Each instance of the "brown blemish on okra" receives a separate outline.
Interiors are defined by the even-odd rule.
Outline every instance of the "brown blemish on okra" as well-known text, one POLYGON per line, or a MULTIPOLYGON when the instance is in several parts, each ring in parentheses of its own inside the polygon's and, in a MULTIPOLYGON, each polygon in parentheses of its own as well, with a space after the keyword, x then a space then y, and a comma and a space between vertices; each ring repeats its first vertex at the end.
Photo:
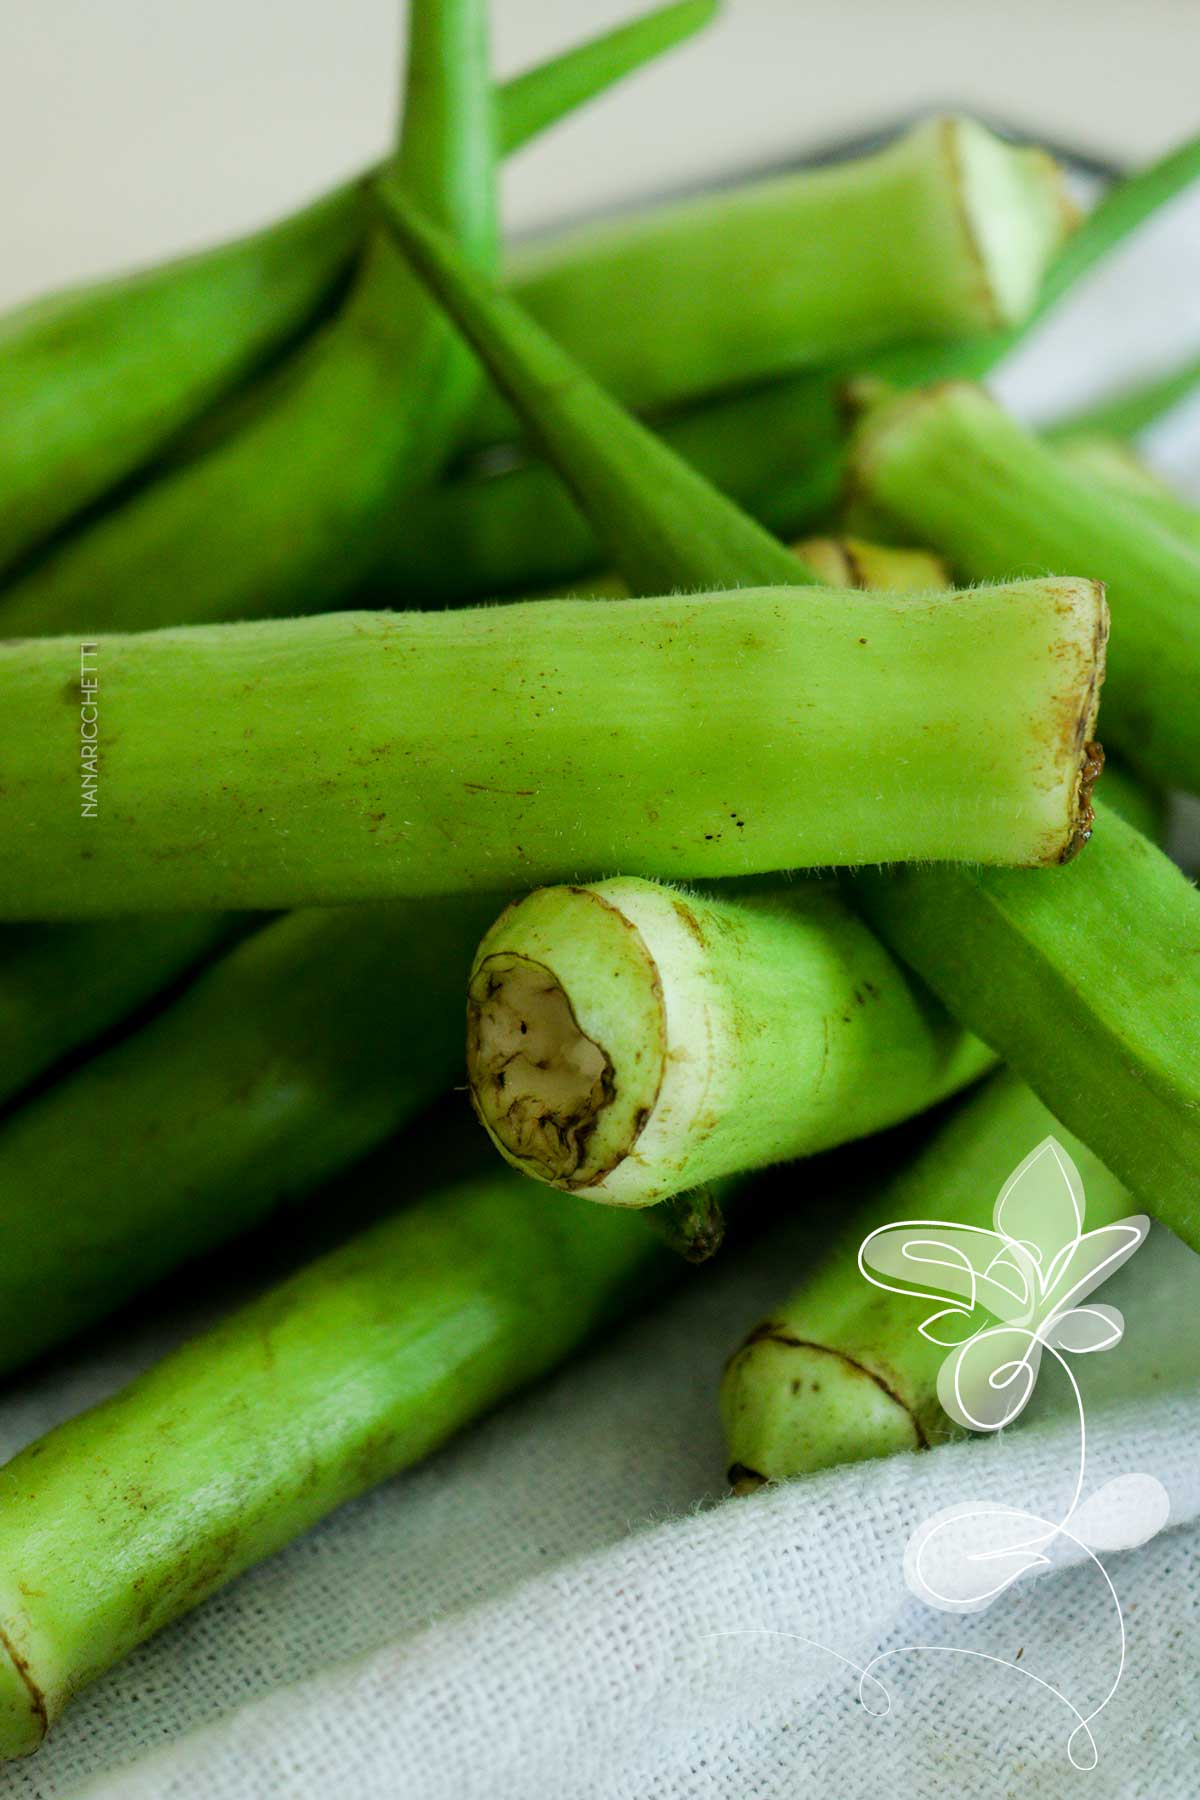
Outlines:
POLYGON ((1060 859, 1061 863, 1070 862, 1091 838, 1095 820, 1093 800, 1094 787, 1103 770, 1105 760, 1103 747, 1099 742, 1090 740, 1083 745, 1083 756, 1076 801, 1076 815, 1074 829, 1060 859))
POLYGON ((27 1660, 19 1654, 8 1635, 0 1627, 0 1647, 8 1656, 21 1681, 29 1694, 31 1714, 37 1723, 39 1741, 45 1737, 49 1728, 48 1708, 44 1695, 34 1680, 27 1660))
MULTIPOLYGON (((929 1449, 929 1440, 916 1416, 897 1390, 879 1372, 839 1349, 795 1336, 777 1321, 767 1319, 754 1329, 730 1359, 727 1368, 758 1343, 767 1342, 828 1357, 873 1383, 906 1415, 911 1425, 917 1449, 929 1449)), ((813 1382, 813 1391, 820 1392, 819 1384, 813 1382)))
POLYGON ((540 1169, 551 1182, 569 1182, 580 1170, 600 1116, 612 1102, 616 1089, 613 1066, 607 1052, 583 1031, 564 989, 549 967, 511 952, 485 957, 471 980, 468 998, 468 1061, 473 1072, 472 1099, 482 1121, 522 1163, 540 1169))

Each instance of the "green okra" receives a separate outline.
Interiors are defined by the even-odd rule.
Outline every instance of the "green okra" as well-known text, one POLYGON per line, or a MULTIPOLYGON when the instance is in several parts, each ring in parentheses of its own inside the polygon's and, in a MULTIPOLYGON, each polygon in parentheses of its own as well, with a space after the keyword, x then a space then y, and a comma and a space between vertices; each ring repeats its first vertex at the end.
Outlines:
POLYGON ((122 1022, 165 987, 186 974, 235 935, 243 921, 218 914, 203 914, 94 922, 70 926, 34 925, 7 927, 0 934, 0 1104, 6 1103, 64 1058, 122 1022))
MULTIPOLYGON (((889 342, 969 336, 1021 322, 1034 305, 1048 259, 1075 223, 1058 165, 1041 150, 1012 147, 969 118, 947 117, 923 121, 874 153, 814 170, 804 170, 593 226, 517 249, 507 260, 506 284, 529 313, 605 387, 633 409, 657 411, 713 391, 861 355, 889 342)), ((503 419, 476 418, 475 429, 482 436, 507 436, 503 419)))
MULTIPOLYGON (((335 600, 363 573, 372 522, 407 481, 418 485, 433 476, 470 404, 475 377, 468 358, 423 298, 394 250, 377 231, 369 237, 352 289, 334 317, 306 342, 272 392, 271 402, 199 457, 145 487, 36 562, 0 610, 6 631, 20 631, 22 618, 37 620, 36 630, 67 629, 94 636, 116 616, 132 621, 139 594, 167 590, 177 617, 252 616, 335 600)), ((493 105, 487 64, 485 0, 412 0, 403 125, 396 153, 379 180, 411 187, 460 237, 471 255, 489 259, 494 252, 493 105)))
POLYGON ((1112 492, 1134 511, 1188 545, 1191 549, 1200 553, 1200 507, 1180 496, 1121 440, 1090 434, 1055 440, 1055 452, 1074 471, 1093 481, 1103 492, 1112 492))
POLYGON ((1028 881, 1017 871, 902 869, 853 877, 851 897, 889 947, 919 972, 957 1018, 991 1044, 1062 1122, 1092 1148, 1145 1206, 1194 1248, 1200 1249, 1200 1205, 1195 1174, 1200 1165, 1200 893, 1149 840, 1098 801, 1096 832, 1085 856, 1072 869, 1049 870, 1028 881))
MULTIPOLYGON (((824 1246, 793 1292, 753 1330, 727 1366, 719 1395, 732 1483, 740 1493, 840 1464, 921 1449, 963 1434, 939 1402, 937 1384, 948 1346, 925 1337, 918 1328, 933 1308, 929 1300, 873 1287, 859 1271, 858 1246, 873 1229, 917 1219, 990 1230, 995 1199, 1012 1170, 1049 1135, 1060 1140, 1084 1179, 1087 1230, 1138 1212, 1137 1204, 1098 1158, 1059 1124, 1027 1087, 1008 1071, 999 1071, 957 1107, 912 1161, 886 1182, 846 1231, 824 1246)), ((981 1308, 975 1325, 994 1322, 981 1308)))
POLYGON ((643 1207, 734 1173, 826 1149, 909 1117, 979 1076, 992 1054, 960 1030, 898 966, 829 884, 808 882, 721 894, 686 892, 643 880, 615 879, 587 887, 541 889, 512 904, 487 933, 476 955, 468 997, 468 1071, 475 1108, 498 1149, 517 1169, 563 1190, 614 1206, 643 1207))
POLYGON ((962 578, 991 581, 1059 567, 1103 576, 1116 621, 1104 694, 1104 732, 1136 766, 1166 786, 1200 787, 1200 712, 1195 703, 1200 684, 1200 552, 1147 518, 1137 503, 1097 487, 1005 414, 980 388, 954 383, 885 401, 868 411, 852 448, 851 475, 855 491, 868 505, 944 554, 962 578))
MULTIPOLYGON (((991 879, 989 871, 950 867, 861 875, 850 891, 878 931, 971 1030, 1005 1057, 1063 1122, 1102 1155, 1117 1176, 1188 1243, 1200 1245, 1194 1186, 1200 1106, 1200 957, 1185 954, 1189 939, 1200 941, 1200 898, 1151 844, 1102 809, 1103 854, 1094 845, 1069 869, 991 879)), ((749 579, 758 579, 772 548, 759 529, 626 416, 593 389, 510 303, 491 297, 442 236, 401 206, 390 211, 411 256, 554 455, 609 546, 615 563, 634 586, 650 552, 658 549, 656 566, 682 587, 701 581, 709 557, 734 576, 741 556, 749 579)), ((1191 166, 1191 150, 1134 191, 1138 206, 1191 166)), ((780 545, 772 579, 794 582, 780 545)), ((1137 207, 1117 199, 1113 216, 1120 227, 1137 207)))
MULTIPOLYGON (((342 186, 289 218, 239 240, 138 273, 42 298, 0 320, 0 484, 6 500, 0 523, 0 568, 8 568, 161 450, 182 430, 304 335, 328 309, 363 247, 370 221, 359 181, 342 186)), ((709 21, 716 0, 678 0, 498 86, 496 92, 498 149, 506 154, 709 21)), ((62 622, 82 629, 90 622, 85 615, 62 622)))
POLYGON ((265 926, 212 963, 153 1018, 13 1110, 0 1126, 0 1169, 5 1249, 0 1265, 0 1370, 12 1369, 99 1318, 183 1262, 234 1238, 373 1148, 451 1085, 462 1068, 461 996, 475 946, 495 904, 463 899, 377 908, 301 912, 265 926))
POLYGON ((918 857, 1030 863, 1062 861, 1087 834, 1093 764, 1086 751, 1102 673, 1106 610, 1098 585, 1054 579, 942 596, 767 588, 617 601, 559 600, 433 613, 336 615, 96 639, 94 653, 105 695, 96 805, 82 817, 71 718, 79 655, 74 640, 35 640, 0 648, 0 691, 10 740, 0 801, 0 919, 91 917, 107 913, 289 906, 528 885, 614 870, 690 878, 918 857))
MULTIPOLYGON (((118 1394, 49 1433, 5 1465, 0 1505, 0 1756, 20 1756, 36 1749, 72 1695, 173 1619, 189 1611, 248 1566, 278 1550, 340 1504, 420 1460, 516 1389, 542 1376, 668 1273, 672 1260, 639 1221, 605 1209, 557 1207, 542 1188, 495 1164, 487 1172, 436 1190, 307 1266, 163 1360, 118 1394)), ((405 1186, 412 1147, 406 1141, 355 1181, 357 1199, 367 1183, 382 1203, 405 1186)))

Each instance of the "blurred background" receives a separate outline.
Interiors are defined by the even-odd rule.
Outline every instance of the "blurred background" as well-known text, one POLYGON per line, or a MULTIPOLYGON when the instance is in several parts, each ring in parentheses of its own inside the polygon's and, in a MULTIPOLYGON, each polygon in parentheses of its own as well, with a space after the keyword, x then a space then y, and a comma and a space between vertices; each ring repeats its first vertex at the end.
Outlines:
MULTIPOLYGON (((0 163, 4 172, 0 306, 71 279, 197 245, 265 221, 366 163, 385 149, 396 90, 399 30, 396 0, 0 0, 0 163)), ((1111 160, 1141 161, 1196 127, 1200 59, 1199 0, 818 0, 728 0, 719 27, 514 160, 506 178, 507 218, 519 229, 635 194, 765 163, 922 109, 955 103, 1111 160)), ((641 9, 649 0, 494 0, 497 68, 504 74, 641 9)))

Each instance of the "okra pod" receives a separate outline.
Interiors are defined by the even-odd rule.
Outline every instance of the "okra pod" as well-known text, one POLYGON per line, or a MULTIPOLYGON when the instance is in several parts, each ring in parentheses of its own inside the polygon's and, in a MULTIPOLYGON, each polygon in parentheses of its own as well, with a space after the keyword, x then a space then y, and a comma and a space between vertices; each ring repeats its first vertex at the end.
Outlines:
MULTIPOLYGON (((0 484, 6 500, 0 523, 0 570, 9 567, 171 442, 180 431, 314 328, 349 276, 369 231, 370 213, 361 200, 366 174, 280 222, 241 239, 132 275, 39 299, 0 320, 0 484)), ((678 0, 504 83, 496 91, 498 149, 505 154, 705 24, 715 13, 715 0, 678 0)), ((85 613, 59 622, 82 630, 92 622, 85 613)))
POLYGON ((164 988, 185 975, 236 934, 243 923, 236 916, 202 913, 175 917, 152 917, 116 922, 104 920, 67 926, 35 925, 6 927, 0 934, 0 1104, 4 1104, 71 1053, 122 1022, 164 988))
POLYGON ((1150 841, 1098 801, 1096 832, 1085 856, 1072 869, 1048 870, 1029 880, 1016 871, 912 869, 861 873, 852 879, 851 897, 887 944, 925 979, 956 1017, 996 1049, 1068 1129, 1084 1140, 1142 1203, 1192 1247, 1200 1250, 1200 1205, 1195 1177, 1200 1164, 1200 894, 1150 841))
MULTIPOLYGON (((948 867, 861 875, 849 891, 885 940, 925 978, 959 1020, 1006 1058, 1065 1125, 1096 1150, 1125 1184, 1195 1248, 1200 1242, 1194 1187, 1200 1102, 1200 957, 1178 954, 1200 931, 1200 898, 1151 844, 1102 809, 1103 854, 1093 846, 1070 869, 991 879, 988 871, 948 867)), ((401 206, 393 222, 415 261, 559 463, 611 550, 613 560, 634 586, 649 559, 681 587, 697 583, 711 558, 734 577, 740 565, 749 580, 795 581, 785 551, 603 396, 505 300, 490 294, 444 238, 401 206)), ((1140 204, 1189 166, 1194 148, 1134 193, 1140 204)), ((1117 200, 1117 223, 1129 217, 1117 200)))
POLYGON ((1085 754, 1102 671, 1106 610, 1097 584, 1058 580, 970 590, 956 597, 767 589, 597 603, 567 600, 425 614, 348 614, 97 639, 95 653, 106 696, 96 812, 81 817, 67 706, 79 665, 74 640, 32 640, 0 649, 0 688, 10 742, 0 803, 0 918, 90 917, 105 913, 288 906, 529 885, 615 870, 692 878, 914 857, 1034 863, 1062 861, 1087 833, 1091 763, 1085 754))
MULTIPOLYGON (((925 1337, 920 1329, 931 1302, 870 1285, 859 1270, 858 1247, 871 1231, 911 1219, 990 1230, 995 1199, 1015 1167, 1049 1135, 1058 1139, 1077 1165, 1084 1187, 1088 1231, 1138 1211, 1130 1195, 1088 1147, 1068 1133, 1014 1075, 1000 1070, 958 1106, 911 1162, 896 1174, 807 1269, 798 1287, 753 1330, 728 1364, 719 1402, 730 1460, 729 1479, 740 1493, 839 1464, 925 1448, 962 1434, 939 1401, 937 1383, 948 1346, 925 1337)), ((976 1325, 993 1322, 981 1307, 976 1325)))
MULTIPOLYGON (((17 1757, 36 1749, 72 1695, 144 1640, 341 1504, 418 1461, 510 1393, 544 1374, 667 1273, 672 1260, 639 1221, 601 1208, 562 1208, 540 1187, 495 1164, 487 1172, 430 1194, 312 1263, 167 1357, 112 1398, 50 1432, 6 1464, 0 1497, 0 1755, 17 1757)), ((356 1180, 356 1199, 368 1181, 380 1204, 405 1184, 408 1144, 356 1180)))
POLYGON ((1151 379, 1117 391, 1075 413, 1058 418, 1042 434, 1050 443, 1061 444, 1064 440, 1083 436, 1103 436, 1120 439, 1131 439, 1153 426, 1195 392, 1200 383, 1200 354, 1151 379))
POLYGON ((468 1072, 476 1110, 497 1147, 515 1167, 551 1185, 610 1205, 641 1208, 731 1174, 827 1149, 920 1111, 979 1075, 991 1054, 957 1028, 891 958, 827 883, 802 882, 723 894, 685 892, 642 880, 617 879, 586 887, 542 889, 511 905, 487 933, 476 956, 468 998, 468 1072))
POLYGON ((1104 733, 1138 767, 1166 786, 1200 787, 1200 608, 1200 548, 1192 548, 1147 518, 1137 504, 1097 487, 1005 414, 983 391, 965 384, 951 384, 886 401, 867 412, 852 451, 851 474, 855 492, 886 517, 944 554, 961 578, 993 580, 1057 568, 1103 575, 1116 620, 1104 697, 1104 733))
POLYGON ((18 1107, 0 1125, 0 1169, 5 1249, 0 1264, 0 1370, 12 1369, 106 1314, 179 1264, 239 1235, 375 1146, 453 1083, 462 1069, 461 996, 475 946, 495 907, 477 900, 296 914, 265 926, 212 963, 157 1015, 18 1107))
MULTIPOLYGON (((1048 260, 1075 223, 1058 166, 1044 151, 1012 147, 969 118, 945 117, 925 120, 872 154, 591 226, 516 250, 506 261, 506 284, 525 309, 605 387, 634 410, 658 411, 703 394, 857 356, 888 342, 969 336, 1022 321, 1034 305, 1048 260)), ((507 436, 503 422, 478 418, 474 426, 484 436, 507 436)))
POLYGON ((1179 495, 1120 440, 1092 435, 1076 436, 1053 443, 1057 455, 1073 470, 1092 482, 1105 493, 1111 493, 1137 513, 1200 553, 1200 508, 1179 495))

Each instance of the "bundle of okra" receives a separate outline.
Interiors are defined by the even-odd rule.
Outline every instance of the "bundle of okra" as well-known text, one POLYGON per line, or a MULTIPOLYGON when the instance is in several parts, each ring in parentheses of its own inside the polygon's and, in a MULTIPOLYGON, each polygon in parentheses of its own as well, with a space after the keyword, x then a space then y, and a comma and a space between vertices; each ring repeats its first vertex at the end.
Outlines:
MULTIPOLYGON (((1035 439, 976 385, 1036 318, 1200 170, 1200 141, 1116 186, 1080 221, 1053 160, 961 118, 929 119, 872 154, 538 241, 500 259, 494 209, 496 159, 708 22, 714 0, 681 0, 493 88, 483 0, 412 0, 402 125, 390 160, 292 218, 217 251, 30 306, 0 327, 0 1220, 0 1355, 10 1373, 239 1233, 364 1207, 375 1221, 10 1462, 0 1494, 0 1752, 34 1749, 71 1695, 147 1636, 353 1495, 410 1464, 714 1247, 748 1173, 863 1138, 970 1089, 871 1205, 984 1223, 1007 1170, 1052 1131, 1084 1168, 1093 1219, 1141 1206, 1200 1248, 1200 898, 1154 843, 1167 788, 1200 788, 1200 516, 1142 466, 1129 440, 1189 389, 1195 365, 1035 439), (490 1145, 461 1107, 421 1113, 462 1081, 464 1001, 468 1084, 490 1145)), ((738 1486, 929 1443, 954 1429, 937 1402, 935 1351, 856 1269, 845 1220, 784 1305, 731 1362, 722 1399, 738 1486)))

